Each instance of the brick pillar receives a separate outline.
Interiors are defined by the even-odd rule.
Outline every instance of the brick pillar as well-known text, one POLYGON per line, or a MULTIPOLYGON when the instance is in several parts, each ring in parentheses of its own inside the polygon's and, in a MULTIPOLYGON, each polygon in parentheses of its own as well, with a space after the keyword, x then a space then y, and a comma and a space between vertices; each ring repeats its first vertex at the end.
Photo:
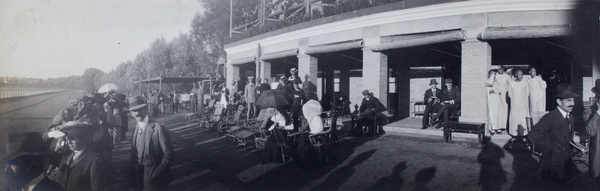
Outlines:
POLYGON ((227 73, 226 78, 226 82, 227 88, 231 90, 234 87, 231 85, 233 80, 238 80, 238 84, 239 83, 240 77, 240 70, 238 66, 234 65, 228 65, 230 64, 226 65, 226 71, 227 73))
POLYGON ((272 74, 271 69, 271 63, 267 61, 260 61, 260 73, 259 71, 260 78, 262 78, 263 80, 264 82, 264 78, 269 78, 270 81, 271 79, 272 74))
POLYGON ((318 58, 310 55, 302 54, 298 54, 298 74, 301 79, 303 83, 302 86, 308 99, 313 99, 318 100, 316 92, 317 92, 317 88, 318 66, 318 58))
POLYGON ((484 81, 487 79, 487 74, 488 70, 491 66, 492 47, 486 42, 481 42, 474 39, 468 39, 462 43, 462 65, 461 78, 462 76, 461 85, 461 117, 458 119, 462 122, 474 122, 485 123, 487 120, 487 95, 484 81))
POLYGON ((374 52, 368 49, 363 49, 363 87, 373 93, 375 97, 379 99, 383 104, 387 106, 388 84, 388 60, 387 55, 380 52, 374 52))

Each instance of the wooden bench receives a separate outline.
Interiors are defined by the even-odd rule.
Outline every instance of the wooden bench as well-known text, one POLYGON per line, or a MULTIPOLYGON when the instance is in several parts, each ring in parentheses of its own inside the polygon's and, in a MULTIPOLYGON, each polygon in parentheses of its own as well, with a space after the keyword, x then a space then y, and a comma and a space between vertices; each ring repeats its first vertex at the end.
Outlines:
POLYGON ((479 134, 478 135, 478 139, 479 143, 482 143, 482 141, 485 135, 485 123, 470 123, 466 122, 448 121, 450 122, 445 122, 442 124, 444 133, 444 138, 446 142, 452 140, 452 132, 467 133, 479 134))

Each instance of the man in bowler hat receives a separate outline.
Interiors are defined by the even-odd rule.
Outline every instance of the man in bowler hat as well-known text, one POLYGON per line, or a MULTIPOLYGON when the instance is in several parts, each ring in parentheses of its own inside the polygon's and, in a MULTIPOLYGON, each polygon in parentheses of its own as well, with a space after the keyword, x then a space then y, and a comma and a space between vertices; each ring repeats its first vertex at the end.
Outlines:
POLYGON ((45 145, 41 134, 37 132, 26 132, 24 133, 13 133, 8 136, 8 141, 6 144, 6 152, 1 158, 3 170, 3 178, 2 183, 5 187, 1 190, 12 190, 10 191, 23 190, 43 191, 47 190, 54 191, 63 190, 61 186, 44 175, 44 158, 50 155, 49 147, 45 145))
POLYGON ((554 110, 543 116, 537 124, 532 129, 528 136, 542 154, 538 174, 539 172, 543 181, 544 190, 563 189, 565 184, 571 177, 572 162, 570 157, 572 147, 569 142, 573 139, 574 129, 574 120, 571 114, 574 106, 574 99, 579 96, 572 92, 571 86, 565 83, 557 84, 557 89, 554 100, 557 106, 554 110))
POLYGON ((596 95, 592 101, 592 105, 590 110, 585 110, 584 117, 589 117, 586 121, 585 128, 586 131, 590 137, 589 152, 589 174, 593 177, 596 182, 597 189, 600 189, 600 126, 600 79, 595 80, 595 86, 590 90, 596 95))
POLYGON ((436 102, 439 103, 439 98, 440 98, 442 94, 442 90, 436 87, 438 83, 437 83, 436 79, 431 79, 429 84, 430 88, 431 89, 427 89, 424 95, 425 110, 424 110, 423 114, 422 125, 422 129, 424 129, 428 127, 430 122, 429 121, 429 117, 430 113, 434 110, 437 105, 436 102))
POLYGON ((443 116, 444 123, 445 121, 446 123, 449 119, 449 111, 452 110, 457 110, 460 108, 460 104, 461 98, 460 89, 457 87, 453 86, 453 81, 451 78, 447 78, 444 80, 446 87, 446 89, 442 92, 441 103, 441 107, 438 111, 437 115, 433 119, 434 121, 438 119, 443 116))
POLYGON ((133 184, 134 189, 139 190, 159 190, 164 188, 173 180, 173 176, 170 167, 173 156, 173 150, 167 129, 159 122, 154 121, 152 117, 148 115, 147 104, 143 97, 139 96, 129 99, 130 108, 129 109, 131 114, 137 121, 136 129, 133 135, 130 159, 134 165, 133 184))

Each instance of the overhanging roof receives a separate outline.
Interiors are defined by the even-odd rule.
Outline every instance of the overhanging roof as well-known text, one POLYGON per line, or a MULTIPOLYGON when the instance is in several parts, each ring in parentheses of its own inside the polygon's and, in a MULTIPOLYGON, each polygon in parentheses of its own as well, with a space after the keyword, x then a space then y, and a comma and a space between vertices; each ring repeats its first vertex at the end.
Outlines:
POLYGON ((159 77, 149 79, 145 79, 140 81, 136 81, 135 83, 195 83, 209 78, 203 77, 163 77, 161 76, 159 77))

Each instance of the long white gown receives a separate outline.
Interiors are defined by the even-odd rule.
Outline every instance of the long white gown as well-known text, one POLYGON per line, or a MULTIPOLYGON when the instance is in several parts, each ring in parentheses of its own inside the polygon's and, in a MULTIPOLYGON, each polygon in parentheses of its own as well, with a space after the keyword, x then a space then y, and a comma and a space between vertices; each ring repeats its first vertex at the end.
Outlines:
POLYGON ((504 128, 500 128, 499 124, 500 120, 501 104, 500 91, 498 87, 497 89, 498 84, 495 80, 495 76, 492 76, 486 80, 488 108, 488 130, 493 131, 504 128), (491 89, 495 92, 493 93, 489 93, 491 89))
POLYGON ((509 91, 509 95, 511 99, 511 108, 510 115, 509 134, 513 136, 518 136, 518 135, 522 136, 527 135, 527 117, 529 117, 529 87, 526 81, 516 81, 511 84, 509 91))
POLYGON ((529 95, 530 101, 530 113, 533 115, 539 113, 544 113, 546 109, 546 91, 547 85, 545 81, 539 76, 535 76, 535 77, 528 80, 528 84, 530 91, 529 95))
POLYGON ((505 129, 507 125, 508 113, 508 104, 506 101, 507 92, 511 83, 512 83, 512 78, 508 75, 506 73, 497 75, 495 80, 498 85, 493 85, 495 86, 501 91, 500 96, 501 102, 500 107, 501 109, 499 115, 498 129, 505 129))

